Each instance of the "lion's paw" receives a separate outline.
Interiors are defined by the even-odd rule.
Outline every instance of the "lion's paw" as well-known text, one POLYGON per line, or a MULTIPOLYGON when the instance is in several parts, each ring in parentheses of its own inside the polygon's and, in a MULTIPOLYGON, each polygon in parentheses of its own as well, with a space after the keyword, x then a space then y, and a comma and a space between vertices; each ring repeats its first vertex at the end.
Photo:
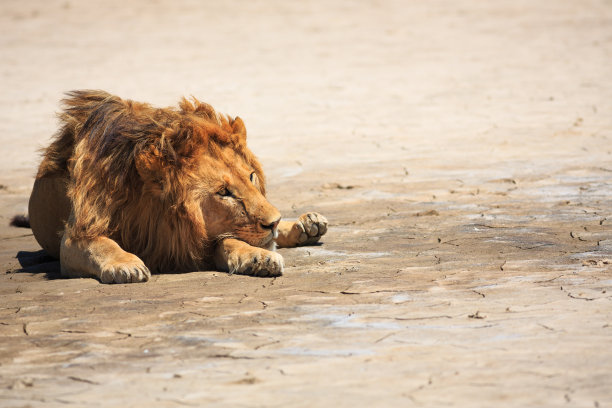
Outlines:
POLYGON ((315 243, 327 232, 328 220, 323 216, 315 212, 310 212, 300 216, 295 224, 294 228, 298 228, 299 234, 297 238, 297 245, 310 245, 315 243))
POLYGON ((144 263, 138 258, 138 257, 133 256, 134 259, 127 260, 122 262, 110 263, 103 267, 100 274, 100 281, 103 283, 128 283, 145 282, 149 280, 151 273, 144 263))
POLYGON ((282 256, 278 253, 259 248, 254 247, 247 250, 234 251, 229 255, 227 263, 230 275, 233 273, 246 275, 263 277, 278 276, 282 275, 284 267, 284 261, 282 256))

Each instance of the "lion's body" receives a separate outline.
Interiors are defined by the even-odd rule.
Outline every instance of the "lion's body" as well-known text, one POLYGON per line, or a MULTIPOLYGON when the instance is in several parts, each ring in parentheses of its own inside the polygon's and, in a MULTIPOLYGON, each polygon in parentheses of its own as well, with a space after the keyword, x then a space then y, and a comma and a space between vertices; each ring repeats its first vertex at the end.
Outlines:
POLYGON ((29 223, 39 244, 46 250, 48 254, 59 259, 61 237, 65 224, 70 214, 70 202, 67 196, 67 191, 68 179, 64 177, 42 177, 44 178, 36 178, 29 204, 29 223))
MULTIPOLYGON (((45 150, 30 201, 30 222, 36 238, 44 249, 61 260, 63 273, 67 276, 94 276, 104 281, 139 281, 148 279, 148 272, 177 272, 203 269, 215 264, 218 268, 242 273, 281 274, 283 259, 272 251, 278 228, 278 242, 284 246, 294 246, 324 235, 323 216, 320 223, 314 215, 296 223, 279 223, 280 213, 265 199, 264 176, 260 163, 246 146, 246 133, 242 121, 218 114, 208 105, 183 99, 178 108, 154 108, 147 104, 126 101, 101 91, 79 91, 70 93, 60 117, 62 126, 51 145, 45 150), (234 265, 236 252, 258 253, 267 265, 234 265), (250 249, 231 241, 244 242, 250 249)), ((245 254, 241 262, 249 262, 245 254)))

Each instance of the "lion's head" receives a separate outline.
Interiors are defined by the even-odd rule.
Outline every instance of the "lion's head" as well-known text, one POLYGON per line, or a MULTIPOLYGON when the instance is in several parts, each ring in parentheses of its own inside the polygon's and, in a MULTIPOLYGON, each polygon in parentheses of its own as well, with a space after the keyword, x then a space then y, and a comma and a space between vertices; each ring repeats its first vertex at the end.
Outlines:
POLYGON ((64 134, 69 126, 75 138, 75 152, 69 164, 70 179, 69 192, 75 216, 68 226, 74 236, 86 238, 104 235, 112 237, 126 250, 139 256, 153 270, 193 270, 210 261, 214 244, 217 240, 232 237, 256 246, 269 248, 273 246, 280 214, 265 198, 265 179, 260 163, 246 145, 246 132, 243 120, 217 114, 208 104, 183 99, 178 108, 156 109, 146 104, 122 100, 107 94, 92 102, 81 95, 75 94, 65 102, 68 107, 62 117, 65 123, 64 134))
POLYGON ((227 237, 235 237, 254 246, 270 248, 273 244, 280 216, 278 210, 271 205, 264 196, 263 177, 256 169, 233 150, 223 148, 217 158, 205 155, 201 157, 198 169, 200 184, 198 188, 202 192, 200 204, 203 212, 204 222, 208 237, 216 239, 227 237))

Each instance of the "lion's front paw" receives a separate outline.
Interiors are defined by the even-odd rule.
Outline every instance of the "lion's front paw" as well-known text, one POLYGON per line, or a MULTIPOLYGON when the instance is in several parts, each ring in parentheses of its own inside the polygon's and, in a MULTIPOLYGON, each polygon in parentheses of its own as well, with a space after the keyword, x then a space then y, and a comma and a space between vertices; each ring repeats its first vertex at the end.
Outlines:
POLYGON ((300 216, 294 227, 298 230, 297 243, 299 245, 308 245, 316 243, 327 231, 328 221, 324 216, 315 212, 310 212, 300 216))
POLYGON ((126 259, 119 262, 110 263, 110 262, 103 266, 100 275, 100 281, 103 283, 129 283, 144 282, 148 281, 151 275, 150 271, 138 257, 134 256, 132 259, 126 259))
POLYGON ((229 256, 227 262, 229 273, 233 273, 246 275, 263 277, 274 276, 278 276, 282 275, 284 267, 283 257, 278 253, 259 248, 254 247, 247 249, 243 249, 232 252, 229 256))

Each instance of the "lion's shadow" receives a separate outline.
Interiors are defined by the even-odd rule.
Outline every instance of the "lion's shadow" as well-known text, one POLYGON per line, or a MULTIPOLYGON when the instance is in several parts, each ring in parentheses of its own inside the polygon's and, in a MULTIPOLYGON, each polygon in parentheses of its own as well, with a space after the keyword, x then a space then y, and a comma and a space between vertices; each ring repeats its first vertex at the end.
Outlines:
MULTIPOLYGON (((50 280, 59 279, 63 278, 61 274, 60 264, 59 260, 49 255, 46 251, 41 249, 37 251, 19 251, 16 256, 17 259, 22 269, 15 270, 14 273, 31 273, 33 274, 44 273, 46 278, 50 280)), ((311 247, 318 247, 324 244, 320 242, 307 245, 311 247)))
POLYGON ((45 273, 47 279, 61 279, 60 263, 59 260, 48 255, 46 251, 42 250, 37 251, 19 251, 16 256, 16 257, 22 268, 14 272, 17 273, 45 273))

